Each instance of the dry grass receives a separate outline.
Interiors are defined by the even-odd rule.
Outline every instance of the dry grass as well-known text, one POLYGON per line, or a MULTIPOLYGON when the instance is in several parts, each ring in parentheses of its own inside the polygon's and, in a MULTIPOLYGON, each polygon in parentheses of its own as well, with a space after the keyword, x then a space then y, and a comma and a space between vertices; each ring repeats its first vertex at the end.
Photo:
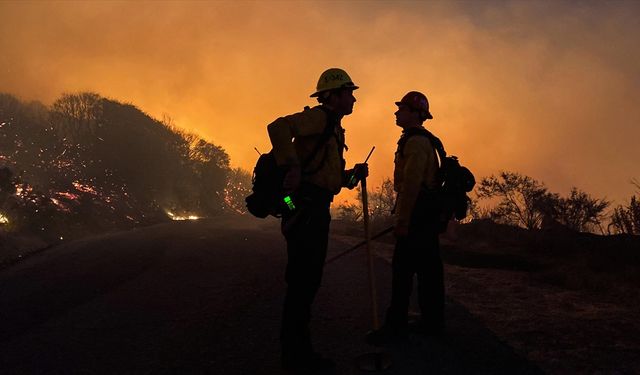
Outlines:
MULTIPOLYGON (((547 372, 555 374, 578 373, 601 374, 640 373, 640 283, 638 278, 640 267, 640 238, 605 237, 570 233, 532 232, 485 223, 460 227, 443 238, 442 254, 445 261, 445 282, 448 296, 462 304, 500 338, 547 372)), ((390 259, 392 249, 391 245, 381 244, 376 247, 382 257, 390 259)))
POLYGON ((448 295, 461 303, 499 337, 549 373, 640 373, 640 323, 637 319, 640 314, 640 308, 629 301, 619 301, 583 291, 568 290, 535 280, 531 273, 512 271, 468 268, 446 265, 446 282, 448 295))

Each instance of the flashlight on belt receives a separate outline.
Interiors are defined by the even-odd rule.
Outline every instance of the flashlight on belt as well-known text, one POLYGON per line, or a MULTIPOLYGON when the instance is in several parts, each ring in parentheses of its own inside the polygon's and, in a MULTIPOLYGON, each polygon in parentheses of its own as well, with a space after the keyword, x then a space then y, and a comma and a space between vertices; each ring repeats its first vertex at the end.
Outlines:
POLYGON ((290 211, 294 211, 296 208, 290 196, 287 196, 283 199, 285 203, 286 204, 290 211))

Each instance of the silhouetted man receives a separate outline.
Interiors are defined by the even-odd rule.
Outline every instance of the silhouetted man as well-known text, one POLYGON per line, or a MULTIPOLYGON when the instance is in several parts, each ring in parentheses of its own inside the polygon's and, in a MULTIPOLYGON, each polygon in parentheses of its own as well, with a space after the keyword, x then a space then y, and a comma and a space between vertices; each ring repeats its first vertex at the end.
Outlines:
POLYGON ((282 364, 285 369, 304 370, 320 370, 334 368, 333 362, 316 354, 312 349, 309 328, 311 306, 320 284, 327 251, 330 216, 329 208, 334 196, 345 186, 352 188, 369 173, 367 164, 359 164, 352 170, 345 171, 343 152, 345 147, 344 130, 341 125, 342 117, 351 113, 356 100, 352 92, 358 88, 345 71, 332 67, 321 74, 316 91, 310 97, 316 97, 320 105, 298 113, 279 118, 268 126, 268 130, 277 164, 287 170, 283 186, 288 195, 291 210, 282 216, 282 228, 287 244, 288 263, 285 276, 287 288, 283 311, 281 332, 282 354, 282 364))
POLYGON ((435 148, 431 141, 433 136, 423 127, 424 121, 432 118, 426 96, 419 92, 412 91, 406 94, 401 101, 397 102, 396 125, 403 129, 395 156, 394 181, 394 189, 398 194, 396 203, 394 232, 396 241, 392 263, 392 297, 383 326, 379 330, 368 333, 367 338, 368 343, 377 345, 406 335, 408 331, 408 310, 413 284, 413 276, 417 273, 418 285, 418 298, 422 316, 420 321, 415 323, 415 329, 422 333, 438 335, 442 334, 444 326, 444 294, 443 267, 439 250, 440 211, 438 197, 436 192, 438 188, 437 173, 439 166, 435 148))

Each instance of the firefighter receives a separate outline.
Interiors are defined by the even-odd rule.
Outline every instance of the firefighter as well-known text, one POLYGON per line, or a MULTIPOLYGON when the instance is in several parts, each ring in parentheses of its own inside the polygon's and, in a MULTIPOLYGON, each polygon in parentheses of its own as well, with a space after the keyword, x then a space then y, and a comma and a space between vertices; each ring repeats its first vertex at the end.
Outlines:
POLYGON ((383 326, 378 330, 368 333, 366 339, 370 344, 379 345, 395 339, 404 337, 409 331, 408 310, 413 284, 413 276, 417 275, 419 304, 421 311, 421 320, 412 324, 412 328, 422 333, 433 335, 442 335, 444 327, 444 292, 443 267, 439 250, 439 204, 436 192, 438 188, 437 175, 439 164, 436 151, 428 136, 416 136, 426 134, 424 122, 433 118, 430 112, 427 97, 420 92, 410 91, 396 104, 398 108, 395 113, 396 125, 403 129, 395 156, 394 169, 394 189, 397 193, 394 232, 396 242, 392 262, 392 297, 383 326))
POLYGON ((284 369, 301 370, 326 370, 334 367, 334 362, 319 355, 313 350, 309 330, 312 303, 319 288, 327 251, 330 216, 330 204, 343 187, 354 188, 360 180, 368 175, 368 165, 359 163, 352 169, 346 170, 343 155, 345 148, 345 137, 341 122, 343 117, 352 113, 356 99, 353 93, 358 88, 344 70, 332 67, 321 74, 315 92, 310 96, 318 99, 320 105, 277 119, 267 127, 277 165, 286 170, 283 186, 291 209, 283 215, 281 226, 287 245, 287 263, 285 275, 287 286, 284 302, 280 337, 282 348, 282 365, 284 369))

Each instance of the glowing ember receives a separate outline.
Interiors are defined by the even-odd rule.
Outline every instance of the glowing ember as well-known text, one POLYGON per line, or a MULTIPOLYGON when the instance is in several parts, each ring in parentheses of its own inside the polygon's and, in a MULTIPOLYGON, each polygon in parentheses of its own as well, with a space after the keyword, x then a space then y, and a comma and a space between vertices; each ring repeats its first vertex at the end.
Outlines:
POLYGON ((97 195, 97 193, 95 189, 92 186, 80 183, 79 181, 75 181, 72 183, 76 190, 87 193, 94 194, 92 195, 97 195))
POLYGON ((8 224, 9 222, 8 218, 2 214, 0 212, 0 224, 8 224))
POLYGON ((70 200, 76 200, 80 197, 76 194, 75 194, 68 192, 58 192, 55 194, 61 198, 64 198, 70 200))
POLYGON ((201 217, 194 215, 180 216, 176 215, 169 211, 166 211, 166 212, 170 219, 177 221, 192 220, 197 220, 201 218, 201 217))
POLYGON ((17 185, 16 186, 16 191, 15 195, 21 197, 25 198, 26 197, 33 192, 33 187, 32 187, 27 184, 19 184, 17 185))
POLYGON ((52 203, 56 206, 57 206, 58 210, 65 212, 70 212, 71 210, 63 203, 59 200, 55 198, 51 197, 50 199, 52 203))

